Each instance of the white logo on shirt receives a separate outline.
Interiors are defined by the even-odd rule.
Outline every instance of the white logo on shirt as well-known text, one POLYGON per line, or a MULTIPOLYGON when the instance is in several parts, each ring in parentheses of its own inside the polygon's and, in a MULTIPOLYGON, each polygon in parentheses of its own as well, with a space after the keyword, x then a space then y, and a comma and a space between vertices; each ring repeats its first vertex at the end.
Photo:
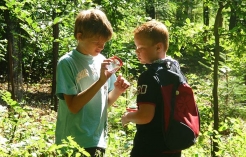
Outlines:
POLYGON ((146 94, 147 90, 147 85, 140 85, 142 86, 138 86, 137 91, 138 94, 146 94))
POLYGON ((86 77, 89 76, 89 73, 87 69, 84 69, 78 73, 76 79, 76 80, 78 83, 81 79, 86 77))

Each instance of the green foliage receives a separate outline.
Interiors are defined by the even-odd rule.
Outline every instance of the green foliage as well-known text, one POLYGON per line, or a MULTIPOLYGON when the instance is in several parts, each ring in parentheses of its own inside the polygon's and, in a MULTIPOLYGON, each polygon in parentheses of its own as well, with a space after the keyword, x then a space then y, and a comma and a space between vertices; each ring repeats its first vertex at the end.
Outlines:
POLYGON ((112 40, 106 45, 102 53, 107 57, 112 57, 110 56, 116 55, 122 59, 124 63, 124 65, 121 70, 123 74, 127 76, 136 78, 136 77, 143 68, 144 67, 138 63, 135 53, 135 46, 133 42, 133 29, 139 24, 145 21, 145 17, 139 15, 144 15, 144 5, 136 1, 131 1, 131 3, 126 3, 126 1, 113 1, 105 0, 101 2, 101 5, 103 9, 107 15, 109 20, 112 24, 115 33, 112 40), (129 12, 127 8, 132 10, 129 12))
POLYGON ((22 49, 24 78, 29 81, 35 82, 41 80, 43 76, 50 76, 52 73, 52 47, 54 42, 59 42, 59 50, 60 56, 71 50, 75 46, 76 42, 73 36, 73 27, 75 16, 79 11, 81 9, 86 9, 90 7, 91 3, 86 1, 77 4, 66 1, 49 1, 45 0, 39 1, 29 1, 29 0, 18 2, 20 1, 12 0, 11 1, 5 0, 5 5, 4 9, 10 11, 10 16, 18 20, 23 33, 12 32, 22 38, 22 49), (59 24, 59 39, 54 39, 52 35, 53 33, 53 27, 55 24, 59 24))
MULTIPOLYGON (((198 106, 200 112, 201 124, 201 133, 198 139, 197 144, 193 146, 189 149, 183 151, 184 156, 195 156, 204 157, 211 156, 213 135, 216 135, 219 146, 219 152, 217 152, 219 156, 242 156, 240 152, 245 152, 245 142, 246 135, 244 130, 246 129, 245 124, 246 109, 245 105, 240 103, 239 99, 234 99, 237 97, 243 97, 242 92, 246 92, 240 88, 245 88, 242 83, 235 83, 235 81, 239 81, 241 78, 229 77, 227 80, 222 72, 220 80, 219 94, 220 92, 219 101, 219 109, 220 119, 219 128, 218 132, 213 130, 213 101, 211 92, 213 87, 211 75, 207 75, 207 76, 201 73, 197 75, 191 74, 187 74, 188 81, 194 90, 195 95, 198 106), (239 94, 238 91, 241 91, 239 94), (229 92, 225 92, 228 90, 229 92), (238 148, 238 150, 234 150, 238 148)), ((245 100, 244 98, 240 100, 245 100)))
MULTIPOLYGON (((213 131, 213 100, 212 96, 213 80, 214 45, 213 24, 216 11, 218 7, 218 1, 205 1, 210 10, 210 26, 203 26, 203 6, 202 1, 185 1, 181 3, 174 1, 160 0, 155 2, 156 18, 166 24, 170 32, 170 46, 167 53, 180 61, 182 69, 188 78, 189 83, 194 89, 201 116, 201 134, 196 145, 183 152, 185 156, 197 156, 202 157, 210 156, 213 135, 216 135, 219 148, 218 156, 243 156, 245 152, 245 126, 246 112, 245 105, 246 97, 245 82, 246 65, 245 44, 246 40, 245 31, 245 1, 223 1, 225 8, 223 12, 223 27, 219 30, 220 38, 219 83, 219 104, 220 126, 218 131, 213 131), (236 26, 229 31, 229 20, 234 7, 238 16, 236 26)), ((136 26, 149 19, 145 14, 145 1, 136 1, 102 0, 100 4, 95 4, 91 0, 73 1, 59 0, 61 1, 35 0, 4 0, 4 4, 0 8, 10 12, 10 17, 20 24, 21 32, 12 32, 21 38, 21 50, 23 57, 24 74, 28 81, 41 79, 52 76, 52 46, 54 42, 59 42, 59 57, 76 47, 76 42, 73 36, 73 28, 75 16, 80 10, 92 7, 100 7, 104 10, 112 24, 115 32, 113 38, 105 47, 102 53, 107 57, 117 55, 123 60, 124 64, 120 71, 132 84, 132 88, 125 93, 109 111, 109 133, 108 139, 109 147, 107 151, 108 156, 129 156, 136 127, 130 123, 126 128, 121 126, 121 117, 127 106, 135 105, 136 89, 136 78, 144 69, 135 56, 135 49, 132 32, 136 26), (52 36, 54 24, 59 24, 59 38, 55 40, 52 36)), ((60 155, 65 151, 70 155, 76 155, 75 149, 85 154, 83 149, 73 142, 72 137, 64 140, 62 145, 54 145, 54 134, 56 113, 48 109, 41 110, 22 105, 26 102, 19 103, 12 100, 9 93, 1 91, 1 97, 6 103, 8 107, 1 107, 0 118, 0 156, 45 156, 60 155)), ((6 67, 6 52, 7 44, 4 33, 5 24, 1 25, 0 56, 1 67, 6 67)), ((4 68, 1 74, 5 74, 8 69, 4 68)), ((0 19, 4 24, 4 18, 1 14, 0 19)))
POLYGON ((83 154, 89 157, 89 154, 74 141, 72 137, 69 137, 65 140, 59 145, 54 144, 54 134, 56 117, 56 113, 48 109, 44 111, 26 106, 24 107, 15 101, 11 99, 11 93, 4 91, 0 91, 0 96, 3 101, 8 105, 8 108, 1 106, 0 119, 0 157, 15 156, 63 156, 65 152, 69 156, 75 155, 76 156, 80 156, 83 154))
MULTIPOLYGON (((72 137, 68 137, 61 145, 54 145, 54 134, 56 117, 56 113, 48 109, 42 110, 21 105, 11 99, 11 95, 7 92, 1 91, 1 96, 8 106, 8 107, 2 107, 0 115, 0 156, 53 156, 62 156, 62 154, 67 153, 67 155, 80 156, 80 152, 85 155, 87 153, 74 142, 72 137)), ((235 105, 233 98, 229 98, 233 105, 221 107, 221 114, 220 112, 221 122, 218 132, 213 130, 213 118, 211 91, 212 85, 210 76, 198 75, 191 74, 187 75, 189 83, 194 89, 201 117, 201 132, 196 144, 190 148, 181 152, 185 156, 195 156, 204 157, 211 156, 211 145, 213 135, 217 135, 220 151, 216 152, 222 156, 240 156, 245 153, 246 140, 245 129, 246 107, 239 105, 235 105)), ((120 97, 114 105, 109 109, 108 130, 108 147, 106 151, 107 156, 114 157, 121 154, 121 157, 128 157, 132 147, 134 135, 136 131, 135 125, 131 123, 126 127, 121 126, 121 115, 125 112, 127 107, 136 105, 136 81, 131 81, 132 86, 131 86, 127 93, 120 97)))

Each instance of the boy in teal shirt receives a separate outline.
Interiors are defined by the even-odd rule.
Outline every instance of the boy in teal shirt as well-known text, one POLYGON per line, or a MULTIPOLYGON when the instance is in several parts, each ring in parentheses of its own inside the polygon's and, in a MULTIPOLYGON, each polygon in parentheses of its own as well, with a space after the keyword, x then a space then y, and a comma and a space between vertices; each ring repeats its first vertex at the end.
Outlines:
POLYGON ((59 99, 59 104, 56 128, 55 137, 56 135, 56 144, 61 144, 62 139, 66 139, 68 136, 72 136, 77 143, 82 147, 83 147, 90 153, 92 157, 95 156, 98 150, 104 155, 106 147, 107 125, 107 107, 113 104, 117 99, 129 86, 129 82, 125 80, 121 75, 116 78, 116 76, 107 70, 107 65, 109 65, 111 61, 110 59, 106 59, 100 52, 103 50, 105 43, 111 39, 113 31, 111 25, 106 16, 103 12, 97 9, 83 10, 77 15, 75 23, 74 35, 78 43, 77 48, 61 57, 57 66, 57 88, 56 93, 59 99))

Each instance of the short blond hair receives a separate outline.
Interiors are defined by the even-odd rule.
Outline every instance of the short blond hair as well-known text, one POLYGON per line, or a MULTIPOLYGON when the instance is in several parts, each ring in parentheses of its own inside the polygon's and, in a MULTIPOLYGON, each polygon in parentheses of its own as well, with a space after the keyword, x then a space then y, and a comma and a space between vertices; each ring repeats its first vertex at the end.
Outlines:
POLYGON ((103 38, 107 40, 110 40, 112 36, 113 32, 113 30, 111 24, 107 18, 104 12, 98 9, 90 9, 88 10, 84 10, 79 13, 76 18, 75 23, 74 32, 74 36, 77 40, 77 33, 81 33, 82 34, 82 38, 90 38, 94 36, 98 36, 103 38))
POLYGON ((148 39, 152 41, 152 44, 157 44, 159 42, 163 43, 164 47, 164 51, 166 52, 168 50, 169 46, 169 33, 167 27, 162 23, 156 20, 152 20, 147 22, 146 22, 135 28, 134 32, 134 36, 139 35, 143 36, 143 37, 148 39))

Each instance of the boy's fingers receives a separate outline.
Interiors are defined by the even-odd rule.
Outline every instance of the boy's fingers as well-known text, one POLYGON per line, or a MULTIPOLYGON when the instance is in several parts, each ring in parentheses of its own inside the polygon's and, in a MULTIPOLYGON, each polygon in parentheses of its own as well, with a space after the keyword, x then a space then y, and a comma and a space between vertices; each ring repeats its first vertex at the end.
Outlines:
POLYGON ((117 81, 121 80, 122 76, 122 74, 120 73, 117 78, 117 81))

